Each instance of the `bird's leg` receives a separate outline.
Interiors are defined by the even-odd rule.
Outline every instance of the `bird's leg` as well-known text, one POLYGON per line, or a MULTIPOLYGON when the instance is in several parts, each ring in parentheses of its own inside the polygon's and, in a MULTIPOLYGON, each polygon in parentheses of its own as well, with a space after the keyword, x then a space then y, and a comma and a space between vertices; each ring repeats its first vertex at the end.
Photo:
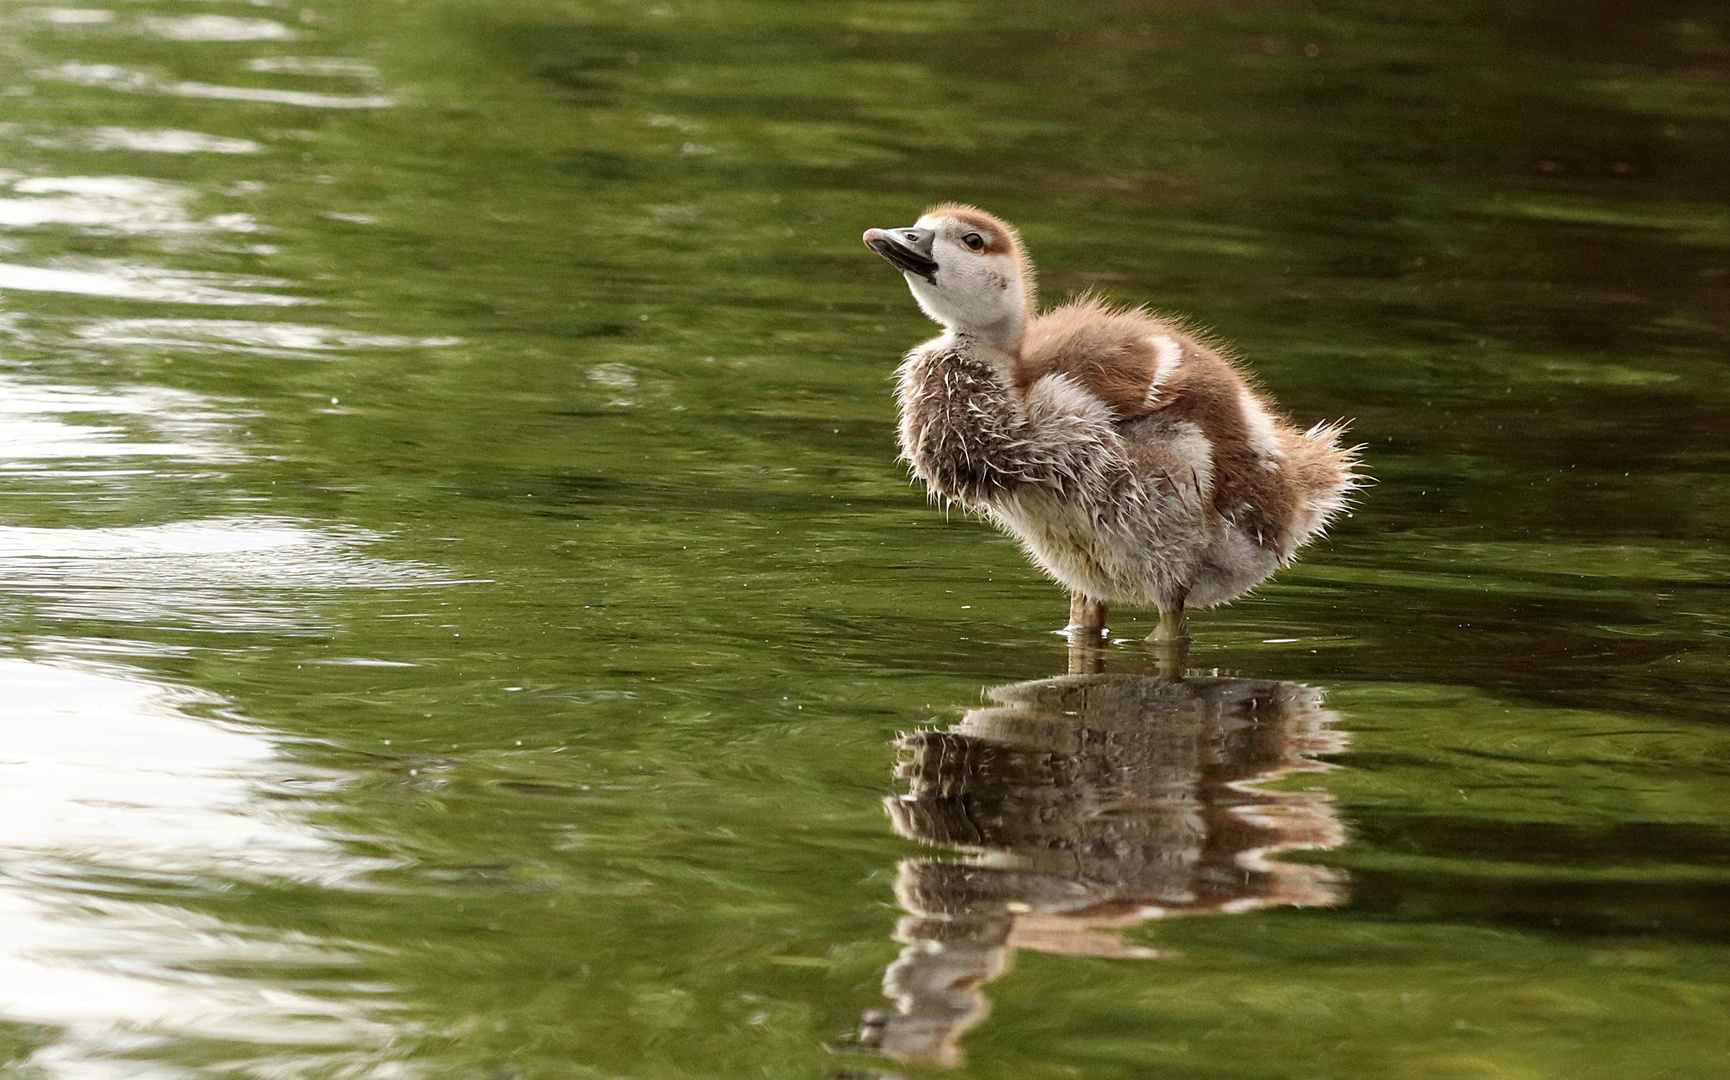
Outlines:
POLYGON ((1107 606, 1104 602, 1091 600, 1079 593, 1072 593, 1069 624, 1065 629, 1069 643, 1068 674, 1097 674, 1104 671, 1104 635, 1107 606))
POLYGON ((1072 633, 1079 630, 1086 614, 1087 600, 1081 593, 1072 592, 1070 598, 1070 610, 1068 622, 1064 631, 1072 633))
POLYGON ((1145 639, 1158 660, 1160 676, 1173 679, 1182 679, 1186 667, 1190 637, 1184 610, 1187 589, 1161 608, 1159 626, 1145 639))
POLYGON ((1148 642, 1159 643, 1186 641, 1190 638, 1184 607, 1187 589, 1160 608, 1160 618, 1158 626, 1148 637, 1148 642))
POLYGON ((1079 593, 1072 593, 1069 622, 1065 629, 1072 641, 1081 638, 1099 638, 1104 634, 1107 606, 1106 602, 1092 600, 1079 593))

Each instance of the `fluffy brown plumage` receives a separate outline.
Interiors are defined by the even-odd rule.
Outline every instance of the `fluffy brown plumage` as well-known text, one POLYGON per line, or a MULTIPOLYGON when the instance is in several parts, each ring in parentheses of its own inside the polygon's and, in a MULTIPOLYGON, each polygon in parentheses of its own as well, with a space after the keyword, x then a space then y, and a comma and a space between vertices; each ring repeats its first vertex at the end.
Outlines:
POLYGON ((1355 483, 1353 452, 1338 445, 1341 425, 1319 425, 1303 433, 1282 417, 1224 353, 1176 323, 1086 297, 1036 316, 1032 267, 1013 227, 976 208, 948 205, 932 209, 911 228, 867 231, 866 243, 902 270, 923 310, 947 329, 906 356, 898 387, 903 455, 933 494, 978 511, 1018 538, 1035 562, 1072 591, 1072 629, 1099 632, 1108 603, 1148 604, 1160 608, 1164 636, 1183 636, 1183 608, 1229 602, 1287 563, 1342 510, 1355 483))

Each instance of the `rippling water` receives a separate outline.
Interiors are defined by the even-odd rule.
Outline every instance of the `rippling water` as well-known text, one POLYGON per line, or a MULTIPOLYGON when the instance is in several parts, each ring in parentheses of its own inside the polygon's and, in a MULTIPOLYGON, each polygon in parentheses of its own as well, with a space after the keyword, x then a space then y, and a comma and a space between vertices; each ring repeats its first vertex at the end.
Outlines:
POLYGON ((0 2, 0 692, 0 1072, 27 1077, 841 1077, 1716 1078, 1730 1059, 1729 396, 1721 374, 1730 337, 1730 27, 1718 3, 1251 3, 537 0, 400 3, 149 0, 69 6, 0 2), (985 204, 1024 227, 1049 298, 1087 289, 1188 314, 1237 344, 1297 419, 1349 417, 1378 483, 1331 539, 1248 601, 1197 616, 1190 679, 1164 679, 1137 645, 1148 613, 1114 611, 1116 644, 1077 663, 1054 635, 1064 599, 988 528, 929 508, 895 463, 888 373, 928 325, 857 235, 952 197, 985 204))

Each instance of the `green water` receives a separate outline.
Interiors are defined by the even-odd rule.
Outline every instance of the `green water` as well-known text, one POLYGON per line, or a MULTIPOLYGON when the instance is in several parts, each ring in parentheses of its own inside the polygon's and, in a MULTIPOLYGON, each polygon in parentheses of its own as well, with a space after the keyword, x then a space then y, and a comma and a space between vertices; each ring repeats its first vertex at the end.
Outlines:
POLYGON ((1730 17, 1710 0, 1252 3, 637 0, 141 1, 63 8, 0 3, 0 1072, 23 1078, 1200 1078, 1557 1080, 1722 1077, 1730 1048, 1730 481, 1730 17), (1022 226, 1049 299, 1087 288, 1189 315, 1235 343, 1298 420, 1349 417, 1377 484, 1329 539, 1249 600, 1194 618, 1193 683, 1146 681, 1148 612, 1115 611, 1107 679, 1002 690, 1062 674, 1064 597, 986 526, 930 507, 895 462, 889 372, 930 326, 858 236, 943 198, 978 202, 1022 226), (885 972, 973 971, 943 993, 885 998, 885 972))

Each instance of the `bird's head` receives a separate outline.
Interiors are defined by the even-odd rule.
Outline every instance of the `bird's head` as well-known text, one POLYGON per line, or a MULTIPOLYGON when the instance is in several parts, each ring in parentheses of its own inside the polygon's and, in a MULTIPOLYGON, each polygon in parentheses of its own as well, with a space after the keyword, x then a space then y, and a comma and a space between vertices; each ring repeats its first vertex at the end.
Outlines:
POLYGON ((1034 276, 1014 228, 994 216, 976 208, 950 204, 929 209, 912 227, 866 230, 863 242, 902 272, 923 312, 952 331, 967 334, 1017 352, 1034 302, 1034 276))

